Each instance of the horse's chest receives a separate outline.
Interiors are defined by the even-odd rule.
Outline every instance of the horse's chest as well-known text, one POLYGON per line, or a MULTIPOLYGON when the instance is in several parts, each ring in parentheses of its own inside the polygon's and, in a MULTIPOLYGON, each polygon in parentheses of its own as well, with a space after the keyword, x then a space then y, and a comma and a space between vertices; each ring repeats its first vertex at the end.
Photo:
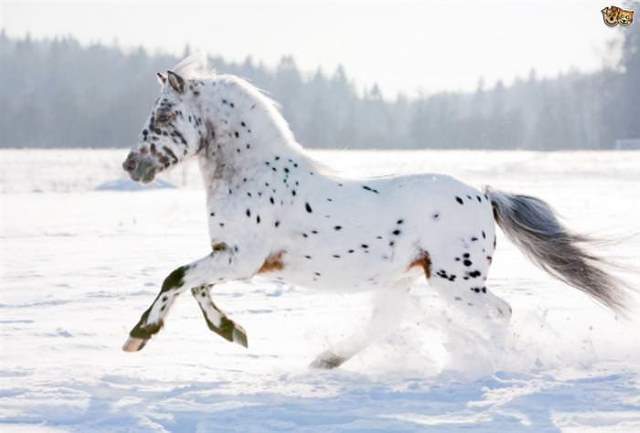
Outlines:
POLYGON ((211 239, 235 239, 254 236, 258 233, 266 233, 278 228, 279 222, 273 215, 273 206, 269 207, 269 198, 249 191, 234 191, 230 189, 227 197, 214 196, 209 198, 207 202, 207 214, 209 230, 211 239), (234 192, 237 197, 233 197, 234 192))

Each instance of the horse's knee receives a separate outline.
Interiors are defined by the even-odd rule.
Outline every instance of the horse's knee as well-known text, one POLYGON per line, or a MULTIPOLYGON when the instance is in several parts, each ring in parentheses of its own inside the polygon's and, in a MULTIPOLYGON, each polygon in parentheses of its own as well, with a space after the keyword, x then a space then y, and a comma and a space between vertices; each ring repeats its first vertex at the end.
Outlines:
POLYGON ((164 292, 181 288, 184 284, 185 275, 189 268, 189 266, 181 266, 173 271, 167 276, 163 282, 161 292, 164 292))
POLYGON ((205 298, 205 299, 209 296, 208 291, 208 287, 203 285, 204 286, 201 286, 195 287, 191 289, 191 292, 194 298, 198 301, 198 298, 205 298))

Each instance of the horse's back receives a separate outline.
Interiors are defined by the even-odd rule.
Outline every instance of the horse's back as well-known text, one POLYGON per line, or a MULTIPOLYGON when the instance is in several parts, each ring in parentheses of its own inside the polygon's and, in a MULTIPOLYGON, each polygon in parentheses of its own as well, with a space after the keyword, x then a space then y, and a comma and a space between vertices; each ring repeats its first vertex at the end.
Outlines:
POLYGON ((474 221, 486 225, 493 225, 491 205, 487 196, 475 188, 447 175, 425 173, 354 180, 344 185, 349 187, 349 191, 341 197, 349 204, 344 210, 348 213, 359 212, 361 217, 375 224, 401 220, 405 223, 419 225, 428 222, 453 229, 457 226, 464 226, 474 221))
MULTIPOLYGON (((387 216, 388 221, 397 218, 395 222, 407 229, 407 242, 418 244, 423 248, 447 250, 453 245, 464 244, 468 242, 478 242, 482 243, 493 242, 494 236, 494 223, 491 204, 487 196, 477 189, 450 176, 434 174, 416 174, 376 180, 370 184, 380 195, 380 210, 375 215, 387 216)), ((400 230, 402 235, 402 228, 398 227, 393 232, 400 230)))

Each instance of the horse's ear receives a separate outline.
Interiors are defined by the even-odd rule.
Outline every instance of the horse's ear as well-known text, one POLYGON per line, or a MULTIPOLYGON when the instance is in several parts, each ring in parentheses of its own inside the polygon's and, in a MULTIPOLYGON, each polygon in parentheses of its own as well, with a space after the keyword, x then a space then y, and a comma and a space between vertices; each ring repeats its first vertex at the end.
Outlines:
POLYGON ((177 92, 181 94, 184 93, 185 86, 185 82, 184 79, 177 74, 171 71, 167 71, 167 78, 172 88, 177 92))
POLYGON ((159 83, 163 85, 166 83, 167 79, 167 77, 161 73, 159 71, 156 75, 159 83))

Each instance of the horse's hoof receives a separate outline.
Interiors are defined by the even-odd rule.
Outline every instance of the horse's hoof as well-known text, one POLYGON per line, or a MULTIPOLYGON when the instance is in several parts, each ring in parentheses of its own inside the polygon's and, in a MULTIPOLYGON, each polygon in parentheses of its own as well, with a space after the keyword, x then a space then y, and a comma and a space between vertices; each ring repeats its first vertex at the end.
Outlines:
POLYGON ((344 363, 348 358, 341 357, 329 351, 326 351, 319 355, 309 366, 310 368, 319 369, 333 369, 338 367, 344 363))
POLYGON ((128 352, 135 352, 141 350, 145 345, 148 340, 143 339, 134 337, 129 337, 125 343, 122 348, 123 351, 128 352))
POLYGON ((234 324, 234 328, 232 334, 232 341, 246 348, 248 348, 248 341, 246 331, 240 326, 236 324, 234 324))

